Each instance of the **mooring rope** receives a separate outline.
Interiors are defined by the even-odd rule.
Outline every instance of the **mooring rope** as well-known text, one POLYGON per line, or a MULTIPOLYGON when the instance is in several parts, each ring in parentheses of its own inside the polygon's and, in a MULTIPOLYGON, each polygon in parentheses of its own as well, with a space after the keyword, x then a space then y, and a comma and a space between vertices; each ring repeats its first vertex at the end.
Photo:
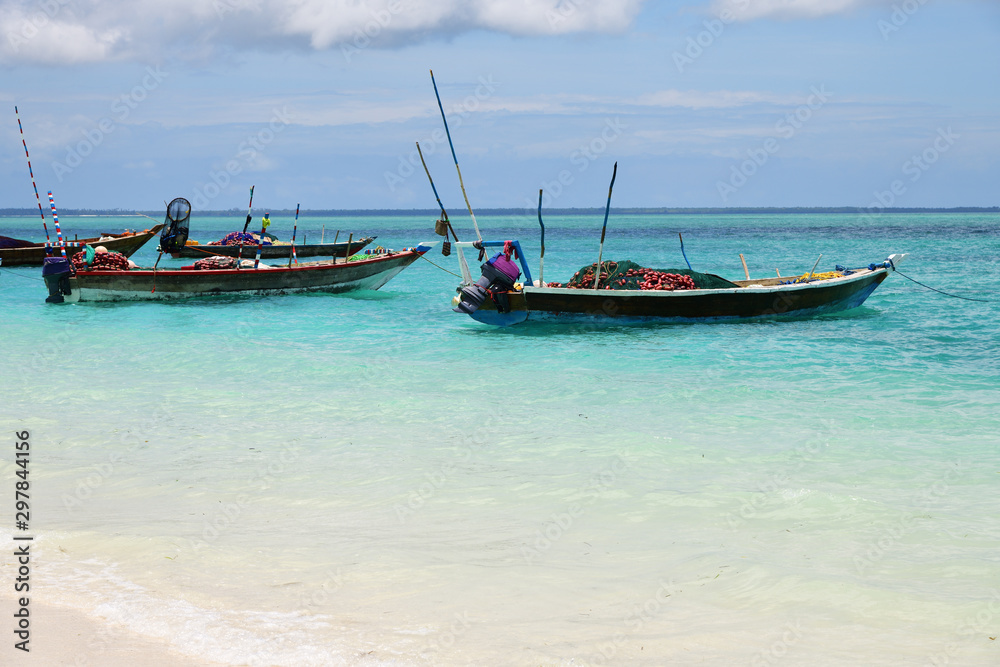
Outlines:
POLYGON ((430 260, 426 258, 422 253, 418 256, 420 257, 434 266, 458 278, 462 278, 462 276, 444 268, 436 264, 430 260))
POLYGON ((11 269, 6 269, 0 268, 0 272, 1 271, 22 277, 30 279, 44 281, 44 278, 38 278, 31 276, 24 275, 10 270, 11 269))
POLYGON ((980 299, 961 296, 947 293, 929 286, 902 273, 895 269, 895 273, 925 288, 949 297, 972 301, 989 303, 992 300, 984 299, 980 299))

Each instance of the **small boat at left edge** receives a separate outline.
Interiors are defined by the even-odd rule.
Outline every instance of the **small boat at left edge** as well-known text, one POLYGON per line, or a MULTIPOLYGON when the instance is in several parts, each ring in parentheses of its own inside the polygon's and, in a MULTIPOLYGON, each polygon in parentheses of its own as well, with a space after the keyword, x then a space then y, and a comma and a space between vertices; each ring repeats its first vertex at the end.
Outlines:
POLYGON ((45 301, 56 303, 67 302, 156 300, 227 295, 260 295, 318 291, 341 292, 366 289, 377 290, 434 246, 433 242, 398 252, 390 252, 355 261, 331 260, 299 263, 293 266, 196 270, 191 268, 177 269, 101 270, 73 271, 68 260, 56 257, 42 269, 50 295, 45 301))
MULTIPOLYGON (((55 242, 34 242, 0 236, 0 261, 4 267, 17 266, 42 266, 46 257, 60 253, 60 245, 55 242)), ((162 229, 163 224, 157 224, 152 228, 141 231, 126 231, 120 234, 103 234, 99 237, 88 238, 64 242, 68 255, 76 252, 88 245, 93 246, 103 245, 109 252, 117 252, 129 257, 137 251, 162 229)))
MULTIPOLYGON (((99 301, 140 301, 228 295, 261 295, 306 292, 343 292, 355 290, 377 290, 433 247, 437 242, 429 242, 399 251, 388 250, 377 254, 317 261, 269 265, 252 260, 256 249, 246 248, 249 267, 240 265, 230 268, 202 268, 194 265, 177 268, 116 270, 104 268, 79 270, 68 259, 60 257, 47 258, 43 267, 43 277, 49 292, 48 303, 69 303, 99 301)), ((168 205, 167 221, 161 234, 161 249, 167 251, 173 222, 185 222, 190 213, 190 204, 178 197, 168 205)))

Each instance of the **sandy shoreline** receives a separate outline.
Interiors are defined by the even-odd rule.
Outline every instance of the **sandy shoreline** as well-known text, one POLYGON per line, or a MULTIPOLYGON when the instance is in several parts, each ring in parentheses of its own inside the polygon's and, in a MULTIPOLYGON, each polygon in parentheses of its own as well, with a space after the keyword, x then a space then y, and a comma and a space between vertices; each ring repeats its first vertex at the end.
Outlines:
MULTIPOLYGON (((30 652, 26 653, 14 647, 15 641, 20 641, 14 636, 0 651, 0 663, 7 665, 27 664, 83 667, 99 665, 106 667, 162 666, 193 667, 216 667, 224 663, 197 659, 176 652, 165 642, 138 634, 122 626, 89 616, 78 610, 54 605, 38 604, 33 599, 30 603, 31 619, 30 652)), ((3 597, 0 605, 9 624, 16 607, 14 598, 3 597)))

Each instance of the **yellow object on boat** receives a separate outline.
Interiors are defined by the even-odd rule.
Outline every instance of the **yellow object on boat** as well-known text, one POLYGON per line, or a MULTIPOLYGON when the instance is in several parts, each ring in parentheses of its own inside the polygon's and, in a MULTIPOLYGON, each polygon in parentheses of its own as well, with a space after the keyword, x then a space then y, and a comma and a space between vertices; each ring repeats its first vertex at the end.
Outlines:
POLYGON ((820 273, 813 273, 811 277, 809 273, 804 274, 795 280, 796 283, 805 282, 812 280, 823 280, 841 277, 843 277, 842 273, 835 271, 820 273))

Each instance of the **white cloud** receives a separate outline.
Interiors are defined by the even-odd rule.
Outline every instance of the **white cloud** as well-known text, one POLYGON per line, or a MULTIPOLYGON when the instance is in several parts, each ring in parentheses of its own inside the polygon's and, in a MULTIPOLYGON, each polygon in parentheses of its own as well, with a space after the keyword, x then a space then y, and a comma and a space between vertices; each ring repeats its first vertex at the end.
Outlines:
MULTIPOLYGON (((117 45, 125 39, 127 32, 126 28, 113 26, 98 28, 74 21, 68 13, 52 9, 44 10, 19 6, 8 7, 12 3, 0 1, 0 34, 4 38, 0 46, 0 63, 16 61, 32 62, 46 64, 89 62, 100 61, 109 58, 117 45)), ((54 8, 60 6, 53 1, 54 8)))
POLYGON ((629 27, 644 0, 163 0, 137 0, 126 5, 108 0, 0 0, 0 64, 23 62, 54 64, 208 54, 220 47, 237 50, 270 48, 355 49, 392 46, 477 30, 485 30, 520 36, 553 35, 581 32, 619 32, 629 27))
POLYGON ((845 13, 867 6, 887 6, 892 3, 888 0, 714 0, 712 4, 714 12, 718 15, 725 11, 730 13, 739 20, 744 21, 770 17, 791 19, 798 18, 807 19, 845 13))
POLYGON ((695 109, 708 108, 725 108, 738 107, 762 103, 784 105, 801 103, 802 99, 791 96, 781 96, 753 91, 693 91, 663 90, 644 95, 636 99, 632 103, 642 106, 679 107, 695 109))

